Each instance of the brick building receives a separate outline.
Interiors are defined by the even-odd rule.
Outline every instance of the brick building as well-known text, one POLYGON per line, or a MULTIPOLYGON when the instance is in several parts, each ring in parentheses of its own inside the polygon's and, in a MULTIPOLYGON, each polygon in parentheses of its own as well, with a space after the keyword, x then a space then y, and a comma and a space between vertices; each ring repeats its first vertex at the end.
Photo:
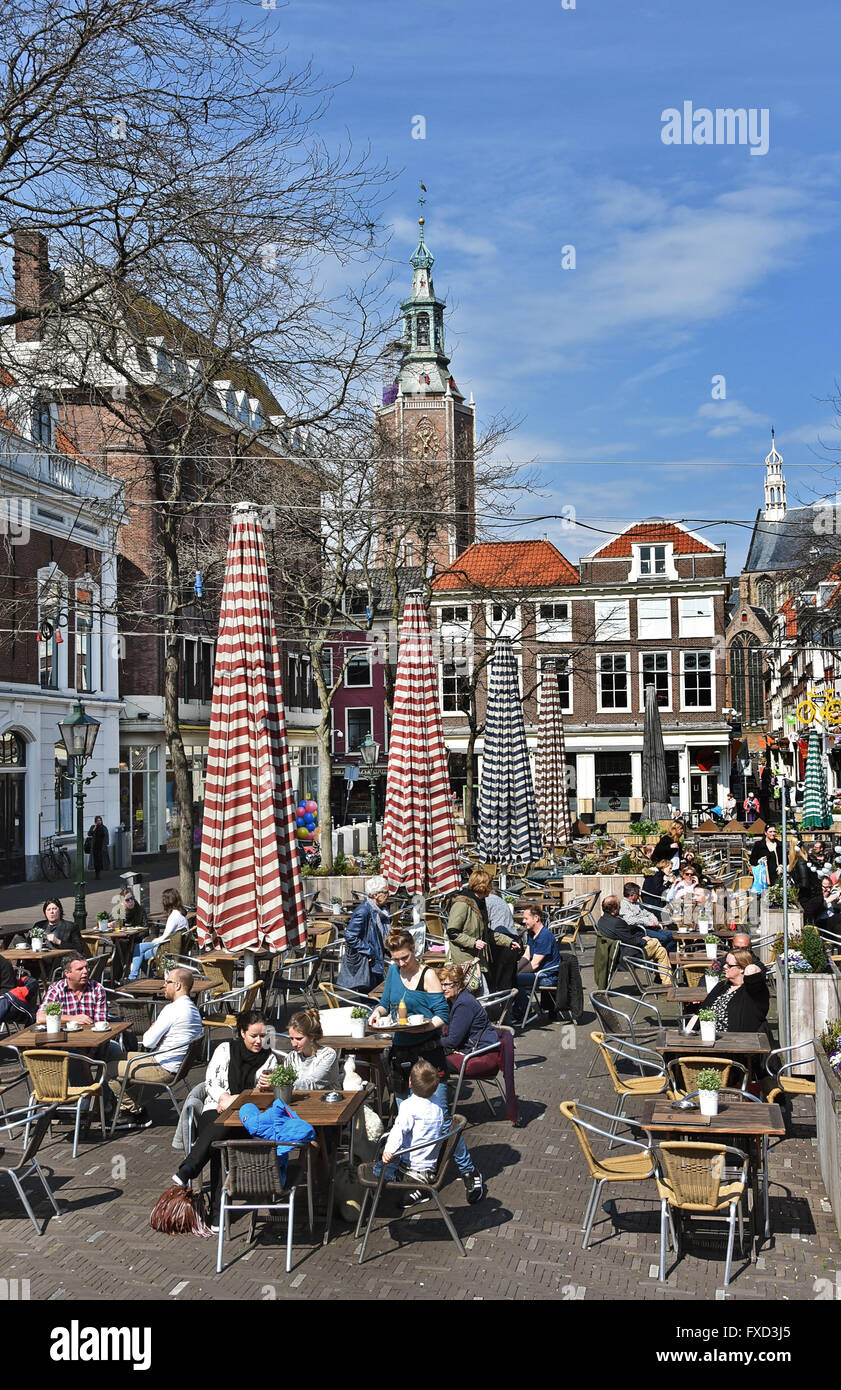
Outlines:
POLYGON ((481 758, 481 734, 471 742, 470 718, 465 708, 474 700, 474 727, 484 723, 488 660, 496 637, 509 636, 517 653, 529 745, 536 748, 540 676, 543 662, 551 658, 558 669, 575 811, 583 817, 622 819, 642 810, 642 763, 644 686, 656 685, 673 803, 685 812, 713 804, 726 794, 730 771, 730 731, 722 712, 725 702, 724 636, 728 591, 724 549, 676 523, 656 519, 634 524, 584 557, 576 570, 548 540, 475 544, 434 581, 433 609, 442 646, 441 691, 445 733, 456 785, 466 782, 472 750, 481 758))

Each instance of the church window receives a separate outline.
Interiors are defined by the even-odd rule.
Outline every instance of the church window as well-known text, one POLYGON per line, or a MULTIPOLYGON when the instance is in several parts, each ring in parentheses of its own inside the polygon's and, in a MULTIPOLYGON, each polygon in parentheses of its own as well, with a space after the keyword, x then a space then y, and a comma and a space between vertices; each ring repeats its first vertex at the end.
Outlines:
POLYGON ((425 312, 418 314, 416 322, 417 328, 417 342, 418 346, 429 346, 430 338, 430 327, 429 314, 425 312))

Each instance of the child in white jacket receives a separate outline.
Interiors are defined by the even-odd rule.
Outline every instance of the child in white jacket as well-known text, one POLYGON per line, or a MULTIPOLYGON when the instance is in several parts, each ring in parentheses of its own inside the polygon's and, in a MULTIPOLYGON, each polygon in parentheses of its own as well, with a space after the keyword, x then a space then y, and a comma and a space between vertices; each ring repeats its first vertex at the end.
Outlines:
MULTIPOLYGON (((399 1106, 394 1126, 386 1138, 383 1157, 374 1164, 374 1175, 379 1176, 385 1168, 386 1181, 415 1181, 421 1184, 429 1184, 434 1176, 438 1158, 439 1142, 445 1123, 444 1111, 431 1099, 439 1084, 438 1072, 428 1061, 420 1060, 413 1065, 409 1076, 410 1094, 399 1106), (429 1142, 396 1160, 394 1156, 397 1152, 425 1142, 429 1142)), ((420 1188, 410 1192, 405 1200, 406 1206, 415 1206, 431 1201, 429 1195, 420 1188)))

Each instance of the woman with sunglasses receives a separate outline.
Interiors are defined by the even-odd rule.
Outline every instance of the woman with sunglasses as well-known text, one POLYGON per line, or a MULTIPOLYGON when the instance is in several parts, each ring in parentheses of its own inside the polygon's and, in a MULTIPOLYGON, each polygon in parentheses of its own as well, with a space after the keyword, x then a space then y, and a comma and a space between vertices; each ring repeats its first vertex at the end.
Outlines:
POLYGON ((766 1023, 769 1006, 769 994, 764 972, 761 967, 755 964, 750 950, 728 950, 725 960, 723 977, 703 1001, 702 1008, 715 1010, 717 1032, 747 1032, 767 1031, 766 1023))

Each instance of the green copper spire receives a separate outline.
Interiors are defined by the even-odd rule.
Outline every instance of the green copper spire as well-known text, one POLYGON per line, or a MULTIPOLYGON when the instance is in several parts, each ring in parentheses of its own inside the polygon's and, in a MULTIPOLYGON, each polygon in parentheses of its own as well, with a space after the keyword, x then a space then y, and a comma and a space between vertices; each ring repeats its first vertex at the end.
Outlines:
POLYGON ((413 271, 410 295, 401 305, 404 322, 404 354, 399 374, 400 385, 404 394, 443 394, 453 389, 449 372, 449 360, 444 351, 444 315, 445 303, 436 296, 432 279, 433 256, 424 239, 425 220, 422 213, 426 188, 421 184, 418 244, 410 260, 413 271))

